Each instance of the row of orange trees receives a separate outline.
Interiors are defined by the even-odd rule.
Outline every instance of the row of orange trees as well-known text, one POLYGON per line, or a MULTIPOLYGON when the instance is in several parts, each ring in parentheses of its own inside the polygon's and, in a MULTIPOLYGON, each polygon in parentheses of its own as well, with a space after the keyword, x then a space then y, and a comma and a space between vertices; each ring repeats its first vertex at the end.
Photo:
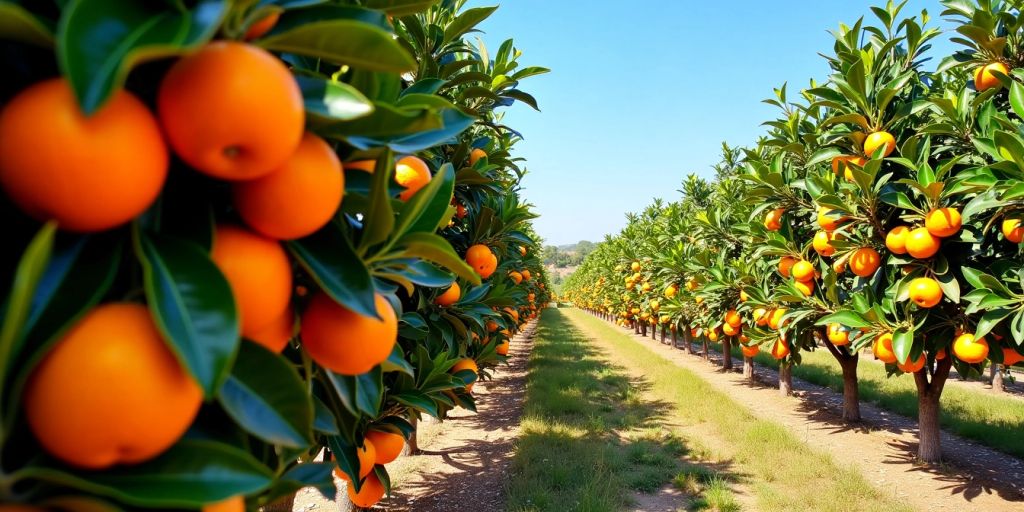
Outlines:
POLYGON ((548 70, 519 65, 520 53, 509 39, 494 50, 467 38, 495 7, 465 8, 464 0, 277 0, 161 2, 73 0, 65 2, 0 2, 0 106, 0 207, 4 224, 2 323, 0 327, 0 502, 34 505, 23 510, 253 509, 285 499, 307 485, 334 497, 334 473, 345 479, 348 496, 358 507, 374 505, 390 488, 386 464, 398 457, 422 414, 442 418, 454 407, 474 408, 472 385, 501 367, 513 337, 548 298, 529 206, 520 199, 521 160, 512 155, 520 134, 502 123, 501 109, 517 103, 538 107, 519 83, 548 70))
POLYGON ((684 335, 724 341, 727 355, 730 344, 740 344, 748 357, 763 348, 779 359, 782 387, 804 351, 825 348, 838 360, 844 374, 844 418, 858 421, 857 372, 859 353, 869 347, 893 377, 911 374, 919 395, 920 460, 940 460, 939 399, 952 367, 965 376, 981 372, 986 365, 1014 365, 1024 359, 1024 267, 1019 246, 1024 236, 1024 122, 1024 15, 1007 2, 945 0, 942 13, 954 27, 953 42, 962 47, 954 54, 932 61, 928 51, 940 31, 930 26, 927 12, 905 17, 902 3, 871 8, 876 22, 838 26, 832 54, 825 55, 832 72, 823 83, 813 81, 794 98, 783 85, 767 103, 779 108, 780 116, 765 123, 768 132, 746 150, 726 146, 712 182, 691 175, 683 184, 683 199, 667 204, 658 200, 641 214, 631 216, 623 232, 606 240, 568 281, 565 295, 575 303, 626 322, 662 322, 684 335))

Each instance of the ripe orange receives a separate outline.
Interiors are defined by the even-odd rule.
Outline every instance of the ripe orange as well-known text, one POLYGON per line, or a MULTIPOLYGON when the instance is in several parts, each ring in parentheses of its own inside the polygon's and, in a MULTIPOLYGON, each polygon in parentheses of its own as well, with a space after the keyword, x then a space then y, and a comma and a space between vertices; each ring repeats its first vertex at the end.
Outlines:
POLYGON ((740 327, 742 323, 742 318, 739 313, 735 310, 728 310, 724 317, 725 323, 735 328, 740 327))
POLYGON ((778 266, 778 270, 779 274, 788 279, 791 275, 791 271, 794 266, 798 261, 797 259, 791 256, 785 256, 780 259, 778 266))
POLYGON ((817 218, 817 222, 822 229, 830 232, 835 230, 842 226, 842 224, 848 220, 846 217, 839 214, 833 214, 831 208, 823 206, 818 208, 817 218))
POLYGON ((798 281, 793 285, 805 296, 810 296, 813 292, 815 288, 815 281, 813 279, 806 281, 798 281))
POLYGON ((304 107, 301 91, 287 67, 273 55, 255 46, 237 42, 216 41, 181 59, 167 72, 160 86, 157 103, 160 120, 170 144, 180 158, 197 170, 217 178, 228 180, 247 180, 263 176, 280 167, 297 148, 303 135, 304 107))
POLYGON ((377 456, 375 446, 370 439, 365 439, 362 447, 357 448, 357 454, 359 465, 358 473, 360 478, 365 477, 373 471, 377 456))
POLYGON ((890 133, 883 131, 878 131, 867 136, 864 142, 863 148, 866 155, 871 156, 880 148, 884 148, 882 151, 882 157, 888 157, 896 148, 896 142, 894 138, 890 133))
POLYGON ((374 446, 376 455, 375 464, 387 464, 394 461, 400 456, 405 444, 405 439, 403 435, 387 431, 375 430, 368 430, 365 436, 366 440, 374 446))
POLYGON ((935 255, 938 251, 940 247, 940 239, 935 236, 925 227, 920 227, 910 231, 906 238, 905 244, 906 250, 911 256, 917 259, 926 259, 935 255))
POLYGON ((780 360, 785 358, 789 355, 791 351, 786 341, 780 337, 773 345, 770 353, 775 359, 780 360))
POLYGON ((897 358, 894 352, 892 344, 893 339, 891 333, 885 333, 878 336, 873 343, 873 353, 876 359, 888 364, 892 364, 897 362, 897 358))
POLYGON ((470 152, 469 160, 470 166, 475 166, 478 161, 483 158, 487 157, 487 153, 483 150, 479 148, 475 148, 470 152))
POLYGON ((979 92, 995 87, 1002 87, 1002 82, 997 78, 993 72, 997 72, 1005 75, 1009 75, 1008 69, 1002 62, 994 62, 977 67, 974 72, 974 81, 976 90, 979 92))
POLYGON ((722 327, 723 333, 728 336, 734 336, 740 333, 740 328, 737 326, 735 327, 725 322, 722 327))
POLYGON ((745 302, 749 300, 749 296, 744 290, 740 290, 739 298, 741 302, 745 302))
POLYGON ((938 283, 935 279, 928 277, 921 277, 913 279, 909 286, 909 298, 920 307, 925 308, 931 308, 938 304, 943 298, 943 293, 938 283))
POLYGON ((768 231, 778 231, 781 227, 781 219, 785 212, 785 208, 778 208, 768 212, 763 224, 768 231))
POLYGON ((1016 218, 1002 220, 1001 230, 1006 240, 1012 243, 1019 244, 1024 238, 1024 226, 1022 226, 1021 219, 1016 218))
MULTIPOLYGON (((517 322, 519 321, 519 315, 517 311, 516 311, 510 307, 505 307, 504 311, 513 317, 514 321, 517 322)), ((639 309, 636 309, 636 313, 639 313, 639 309)))
POLYGON ((1003 364, 1007 366, 1011 366, 1016 364, 1022 361, 1024 361, 1024 357, 1016 351, 1012 349, 1007 348, 1003 348, 1003 364))
POLYGON ((492 320, 488 320, 486 323, 486 331, 492 333, 497 331, 499 326, 498 325, 496 321, 492 320))
POLYGON ((805 260, 800 260, 791 266, 790 272, 794 279, 800 282, 813 281, 815 277, 815 270, 813 265, 809 262, 805 260))
POLYGON ((61 79, 52 79, 29 87, 10 100, 0 114, 0 184, 14 203, 29 215, 40 220, 56 220, 61 229, 79 232, 101 231, 126 223, 146 210, 156 199, 166 179, 169 157, 158 123, 142 102, 128 92, 118 90, 102 108, 89 117, 82 115, 68 81, 61 79))
POLYGON ((295 318, 292 310, 289 306, 280 316, 264 327, 247 335, 248 339, 276 353, 280 353, 294 336, 295 318))
POLYGON ((849 331, 845 330, 842 325, 834 323, 827 325, 827 338, 834 346, 842 346, 850 344, 849 331))
POLYGON ((496 348, 496 353, 503 356, 507 356, 510 347, 510 343, 507 339, 498 344, 496 348))
POLYGON ((456 205, 456 214, 455 214, 457 218, 462 219, 466 217, 468 213, 466 207, 460 203, 456 205))
POLYGON ((406 189, 399 196, 402 201, 407 201, 417 192, 429 183, 431 179, 430 171, 426 163, 420 158, 413 156, 408 156, 397 161, 395 175, 395 181, 406 189))
POLYGON ((989 350, 989 346, 985 338, 975 339, 974 335, 969 333, 965 333, 956 337, 953 344, 953 354, 960 360, 970 364, 980 363, 987 358, 989 350))
POLYGON ((872 276, 880 266, 881 262, 881 256, 875 249, 868 247, 863 247, 854 251, 849 259, 849 265, 851 270, 855 275, 865 278, 872 276))
POLYGON ((360 170, 371 174, 375 172, 376 164, 377 162, 374 160, 358 160, 360 161, 347 162, 343 163, 343 168, 347 170, 360 170))
POLYGON ((525 281, 530 281, 532 276, 531 275, 530 271, 526 269, 524 269, 520 272, 522 276, 525 281))
POLYGON ((397 339, 397 316, 390 302, 382 295, 376 294, 375 301, 376 312, 380 319, 360 315, 338 304, 322 291, 312 298, 302 317, 301 326, 301 337, 303 346, 317 364, 343 375, 357 375, 365 373, 384 361, 390 356, 397 339))
POLYGON ((48 453, 70 464, 87 469, 100 469, 119 464, 136 464, 150 459, 165 451, 181 437, 192 423, 202 402, 203 392, 168 348, 145 306, 137 304, 113 303, 98 306, 87 313, 57 343, 33 371, 25 391, 24 400, 26 419, 34 435, 48 453))
POLYGON ((906 244, 910 229, 906 226, 897 226, 888 232, 885 240, 886 246, 891 253, 902 255, 907 253, 906 244))
POLYGON ((717 329, 709 329, 706 335, 707 335, 708 340, 712 342, 717 342, 719 337, 717 329))
POLYGON ((525 257, 527 255, 528 251, 526 247, 521 245, 520 244, 519 249, 521 256, 525 257))
POLYGON ((211 258, 221 271, 229 283, 237 304, 242 336, 250 337, 280 318, 288 308, 292 290, 292 270, 287 255, 279 243, 237 227, 221 225, 215 231, 211 258))
POLYGON ((666 289, 664 294, 666 298, 670 298, 669 299, 673 298, 677 295, 678 291, 677 287, 674 285, 669 285, 666 289))
POLYGON ((238 495, 219 502, 208 504, 201 507, 201 512, 245 512, 245 503, 244 496, 238 495))
POLYGON ((765 326, 769 319, 768 311, 764 308, 757 308, 753 311, 752 315, 756 325, 759 326, 765 326))
POLYGON ((901 363, 897 361, 896 365, 899 370, 905 373, 915 373, 923 369, 926 363, 926 357, 922 353, 916 361, 912 361, 908 359, 905 363, 901 363))
POLYGON ((926 215, 925 224, 927 229, 932 235, 942 238, 953 236, 960 231, 962 225, 962 221, 960 213, 956 208, 946 207, 936 209, 931 211, 926 215))
POLYGON ((631 263, 631 267, 630 267, 633 272, 639 272, 642 268, 640 263, 635 261, 631 263))
POLYGON ((510 277, 516 285, 520 284, 523 280, 523 276, 519 272, 511 271, 509 274, 510 277))
POLYGON ((813 238, 812 246, 818 254, 825 257, 832 256, 836 250, 831 244, 832 241, 840 238, 839 236, 829 232, 823 231, 818 231, 813 238))
POLYGON ((347 491, 350 499, 355 506, 365 508, 371 508, 383 498, 385 491, 384 487, 376 475, 376 473, 372 473, 367 476, 363 482, 359 492, 355 492, 353 484, 347 485, 347 491))
MULTIPOLYGON (((449 371, 450 373, 454 374, 463 370, 471 370, 475 374, 479 374, 479 369, 475 361, 470 358, 464 358, 454 365, 449 371)), ((472 383, 466 385, 466 390, 471 392, 474 384, 472 383)))
POLYGON ((458 301, 461 296, 461 289, 457 282, 453 282, 447 290, 435 299, 435 304, 445 307, 446 306, 450 306, 458 301))
POLYGON ((233 188, 234 203, 244 221, 254 230, 268 237, 278 239, 296 239, 312 234, 329 222, 342 202, 344 186, 344 175, 340 162, 331 147, 322 139, 308 132, 294 153, 278 168, 269 174, 260 178, 237 183, 233 188))
POLYGON ((741 351, 745 358, 753 358, 758 354, 760 349, 759 345, 748 346, 746 345, 740 345, 741 351))
POLYGON ((467 250, 465 259, 468 265, 472 267, 483 279, 491 276, 496 268, 497 264, 496 257, 487 245, 477 244, 472 246, 467 250))
POLYGON ((267 15, 249 26, 243 38, 246 41, 252 40, 260 37, 270 31, 276 24, 279 19, 281 12, 277 11, 267 15))
POLYGON ((846 269, 846 259, 840 259, 832 262, 832 267, 833 271, 837 274, 843 274, 846 269))
POLYGON ((782 320, 783 316, 785 315, 788 310, 785 308, 779 308, 772 311, 768 317, 768 325, 771 329, 776 330, 785 325, 782 320))

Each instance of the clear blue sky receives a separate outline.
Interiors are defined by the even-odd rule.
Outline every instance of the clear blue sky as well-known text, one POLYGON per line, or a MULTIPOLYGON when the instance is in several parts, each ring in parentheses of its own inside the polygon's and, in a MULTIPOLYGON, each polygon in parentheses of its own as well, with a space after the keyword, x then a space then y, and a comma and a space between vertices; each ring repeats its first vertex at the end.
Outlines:
MULTIPOLYGON (((517 151, 528 160, 529 175, 524 180, 525 195, 541 215, 534 225, 547 244, 559 245, 584 240, 598 241, 624 227, 626 212, 642 210, 655 197, 675 200, 683 178, 692 171, 711 177, 710 166, 718 161, 723 140, 732 145, 750 145, 763 131, 762 122, 774 118, 774 108, 759 101, 772 96, 772 89, 788 81, 791 94, 807 86, 811 77, 824 81, 829 69, 818 53, 831 52, 833 37, 827 32, 862 16, 876 22, 868 7, 885 0, 743 0, 735 3, 703 0, 505 0, 495 14, 481 25, 483 39, 492 49, 511 36, 523 53, 522 64, 550 67, 553 73, 524 80, 522 88, 537 97, 542 113, 521 105, 510 109, 505 121, 526 136, 517 151)), ((932 18, 930 25, 946 27, 938 0, 910 0, 903 15, 917 14, 926 7, 932 18)), ((932 52, 936 57, 952 49, 945 36, 932 52)), ((471 0, 471 6, 494 5, 498 0, 471 0)))

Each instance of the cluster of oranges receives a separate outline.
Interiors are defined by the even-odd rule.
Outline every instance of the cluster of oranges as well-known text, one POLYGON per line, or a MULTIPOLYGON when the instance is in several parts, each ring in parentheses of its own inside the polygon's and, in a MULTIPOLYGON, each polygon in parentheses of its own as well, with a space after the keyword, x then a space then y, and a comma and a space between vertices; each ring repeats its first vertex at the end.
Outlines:
POLYGON ((388 429, 382 426, 371 426, 366 432, 363 439, 363 445, 357 451, 358 465, 358 475, 361 480, 360 488, 357 492, 348 475, 339 468, 334 469, 335 475, 348 483, 346 487, 349 498, 355 506, 367 508, 371 507, 380 501, 386 492, 384 486, 374 470, 377 465, 385 465, 394 461, 400 456, 405 446, 405 437, 401 434, 388 429))

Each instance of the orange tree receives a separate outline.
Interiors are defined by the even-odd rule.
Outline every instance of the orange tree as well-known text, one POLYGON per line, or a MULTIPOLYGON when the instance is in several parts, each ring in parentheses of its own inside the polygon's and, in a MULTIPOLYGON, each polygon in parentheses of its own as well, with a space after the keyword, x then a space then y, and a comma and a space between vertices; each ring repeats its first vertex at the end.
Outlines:
POLYGON ((8 243, 3 263, 6 294, 0 331, 0 500, 68 510, 149 508, 245 510, 279 501, 310 485, 333 497, 333 472, 342 477, 353 504, 370 507, 391 487, 384 465, 399 455, 422 413, 442 418, 453 407, 473 408, 472 384, 500 367, 512 337, 549 297, 530 221, 534 216, 519 196, 520 161, 512 156, 517 133, 500 123, 500 109, 518 101, 537 108, 519 81, 547 70, 518 66, 519 51, 507 40, 494 56, 463 38, 495 8, 464 9, 464 1, 223 1, 134 3, 82 0, 52 4, 0 5, 3 66, 10 71, 0 91, 0 183, 8 243))
MULTIPOLYGON (((857 420, 856 368, 860 351, 869 347, 893 377, 912 373, 919 395, 919 459, 933 463, 941 457, 938 422, 941 391, 953 367, 962 375, 978 374, 987 365, 1018 365, 1024 340, 1024 305, 1021 301, 1021 187, 1024 141, 1019 134, 1024 107, 1022 17, 1019 9, 1003 3, 942 2, 965 50, 942 60, 934 71, 924 69, 929 43, 939 32, 927 26, 929 16, 903 17, 901 3, 873 9, 877 26, 860 21, 837 29, 834 55, 826 56, 833 72, 825 83, 811 85, 796 104, 788 102, 784 86, 771 101, 784 115, 768 123, 769 133, 743 156, 746 203, 753 207, 751 221, 727 224, 728 236, 707 223, 717 235, 697 237, 689 254, 677 248, 696 267, 688 270, 712 283, 704 296, 718 301, 738 281, 748 301, 737 309, 760 327, 744 331, 754 343, 770 343, 772 354, 783 361, 781 378, 804 350, 826 347, 844 369, 844 417, 857 420), (706 252, 729 251, 734 236, 750 246, 750 276, 730 272, 706 252)), ((594 277, 583 274, 566 291, 579 295, 582 283, 594 277)), ((729 204, 713 204, 709 212, 727 211, 729 204)), ((733 305, 714 301, 717 310, 733 305)), ((679 270, 666 265, 667 277, 679 270)))

